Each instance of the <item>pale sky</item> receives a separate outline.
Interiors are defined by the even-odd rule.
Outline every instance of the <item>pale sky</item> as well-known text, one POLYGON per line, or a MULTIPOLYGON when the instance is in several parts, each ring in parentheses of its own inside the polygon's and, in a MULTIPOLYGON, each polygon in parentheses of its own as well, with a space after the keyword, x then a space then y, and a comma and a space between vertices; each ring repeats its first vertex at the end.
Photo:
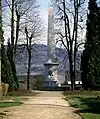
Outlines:
MULTIPOLYGON (((41 19, 42 19, 45 31, 44 35, 43 33, 41 37, 40 43, 47 44, 47 36, 48 22, 48 8, 52 6, 52 2, 51 1, 53 0, 38 0, 38 4, 40 4, 40 9, 41 19)), ((7 32, 5 32, 6 36, 6 39, 8 39, 9 35, 8 31, 9 33, 10 31, 10 29, 8 29, 5 27, 7 32)), ((8 14, 9 15, 6 11, 6 16, 8 14)), ((6 23, 8 20, 5 20, 6 23)), ((4 1, 5 0, 3 0, 3 1, 4 1)))
POLYGON ((46 31, 42 39, 42 36, 41 37, 42 40, 41 43, 46 44, 47 44, 47 35, 48 21, 48 8, 51 7, 51 0, 38 0, 40 5, 40 9, 41 17, 44 23, 45 29, 46 31))
POLYGON ((51 0, 38 0, 41 6, 41 9, 47 10, 49 6, 50 8, 51 5, 51 0))

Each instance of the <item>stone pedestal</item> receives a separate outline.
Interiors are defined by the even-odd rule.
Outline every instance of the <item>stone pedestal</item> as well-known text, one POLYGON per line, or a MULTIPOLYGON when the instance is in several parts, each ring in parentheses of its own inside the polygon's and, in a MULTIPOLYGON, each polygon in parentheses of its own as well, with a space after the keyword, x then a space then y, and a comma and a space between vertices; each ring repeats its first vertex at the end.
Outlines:
POLYGON ((58 76, 57 78, 58 75, 57 74, 58 70, 57 72, 58 63, 46 63, 44 64, 45 68, 45 87, 50 87, 57 86, 57 82, 58 76))

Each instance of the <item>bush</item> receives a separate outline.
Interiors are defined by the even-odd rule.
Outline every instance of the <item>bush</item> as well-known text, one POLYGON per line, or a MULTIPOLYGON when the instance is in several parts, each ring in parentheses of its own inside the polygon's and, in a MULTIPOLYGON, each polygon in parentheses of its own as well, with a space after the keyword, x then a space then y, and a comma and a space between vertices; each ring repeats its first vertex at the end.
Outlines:
POLYGON ((44 80, 44 76, 42 75, 38 75, 34 76, 34 77, 35 81, 36 79, 35 86, 37 89, 42 89, 43 88, 44 80))

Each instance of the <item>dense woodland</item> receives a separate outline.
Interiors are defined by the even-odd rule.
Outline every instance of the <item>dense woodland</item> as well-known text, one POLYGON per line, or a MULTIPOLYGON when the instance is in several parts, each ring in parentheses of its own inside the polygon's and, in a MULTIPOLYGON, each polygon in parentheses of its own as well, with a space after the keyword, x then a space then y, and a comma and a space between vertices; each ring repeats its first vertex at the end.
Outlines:
MULTIPOLYGON (((73 7, 73 11, 70 11, 66 4, 67 4, 67 0, 63 0, 62 2, 58 0, 55 0, 55 4, 61 14, 59 14, 60 16, 59 20, 64 22, 63 23, 63 30, 64 30, 63 34, 60 32, 55 35, 60 35, 60 40, 66 49, 67 53, 68 52, 70 68, 71 86, 71 87, 73 91, 75 86, 75 82, 76 58, 76 54, 78 50, 78 46, 85 44, 83 52, 81 58, 81 68, 80 70, 82 71, 81 76, 82 83, 83 89, 87 90, 90 89, 99 89, 100 87, 100 6, 97 2, 96 0, 89 0, 89 2, 84 0, 78 0, 80 1, 75 0, 71 0, 69 1, 70 3, 73 7), (80 25, 80 21, 79 19, 80 17, 82 22, 82 16, 80 12, 80 10, 84 5, 85 2, 88 2, 88 9, 87 16, 85 20, 86 24, 86 29, 85 42, 84 41, 79 44, 78 41, 78 37, 79 33, 78 30, 80 25), (73 16, 73 20, 72 24, 69 23, 69 16, 70 12, 73 16), (73 25, 73 34, 71 33, 71 29, 70 25, 74 24, 73 25), (66 43, 63 41, 66 40, 66 43)), ((1 64, 2 62, 1 69, 1 76, 2 82, 10 84, 9 85, 9 90, 17 90, 19 86, 19 82, 17 77, 16 74, 16 68, 14 60, 16 53, 16 49, 18 42, 19 37, 20 39, 20 32, 23 33, 26 39, 27 49, 29 54, 28 67, 27 81, 28 83, 27 88, 29 91, 29 79, 30 73, 31 49, 32 41, 34 44, 34 41, 37 37, 41 35, 43 30, 42 27, 40 20, 41 22, 39 15, 37 11, 39 7, 38 3, 37 5, 37 0, 33 0, 29 2, 22 0, 11 0, 11 4, 10 2, 6 4, 10 7, 10 14, 12 16, 9 16, 11 20, 10 27, 11 31, 11 35, 8 41, 7 49, 5 49, 4 44, 4 39, 3 34, 5 31, 3 30, 3 26, 2 15, 4 7, 5 7, 1 0, 0 3, 0 30, 1 50, 1 64), (30 11, 33 12, 34 15, 31 16, 30 11), (26 9, 25 5, 27 4, 29 5, 26 9), (32 11, 30 10, 35 9, 32 11)))

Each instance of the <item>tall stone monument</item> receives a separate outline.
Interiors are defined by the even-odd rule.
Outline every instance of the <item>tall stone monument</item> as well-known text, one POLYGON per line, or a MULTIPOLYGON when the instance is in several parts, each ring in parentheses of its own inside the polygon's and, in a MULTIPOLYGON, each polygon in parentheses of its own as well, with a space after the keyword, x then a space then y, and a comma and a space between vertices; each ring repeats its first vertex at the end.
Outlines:
POLYGON ((54 15, 53 8, 49 8, 48 13, 48 40, 47 38, 48 42, 47 40, 48 50, 48 62, 55 62, 55 54, 56 56, 55 51, 55 39, 54 26, 54 15))
POLYGON ((49 8, 48 13, 48 37, 47 42, 48 48, 47 55, 48 59, 47 57, 47 62, 44 64, 45 68, 45 85, 46 87, 50 87, 57 86, 58 85, 57 76, 57 68, 58 64, 56 60, 56 53, 55 49, 56 45, 55 39, 54 24, 54 15, 53 8, 49 8))

